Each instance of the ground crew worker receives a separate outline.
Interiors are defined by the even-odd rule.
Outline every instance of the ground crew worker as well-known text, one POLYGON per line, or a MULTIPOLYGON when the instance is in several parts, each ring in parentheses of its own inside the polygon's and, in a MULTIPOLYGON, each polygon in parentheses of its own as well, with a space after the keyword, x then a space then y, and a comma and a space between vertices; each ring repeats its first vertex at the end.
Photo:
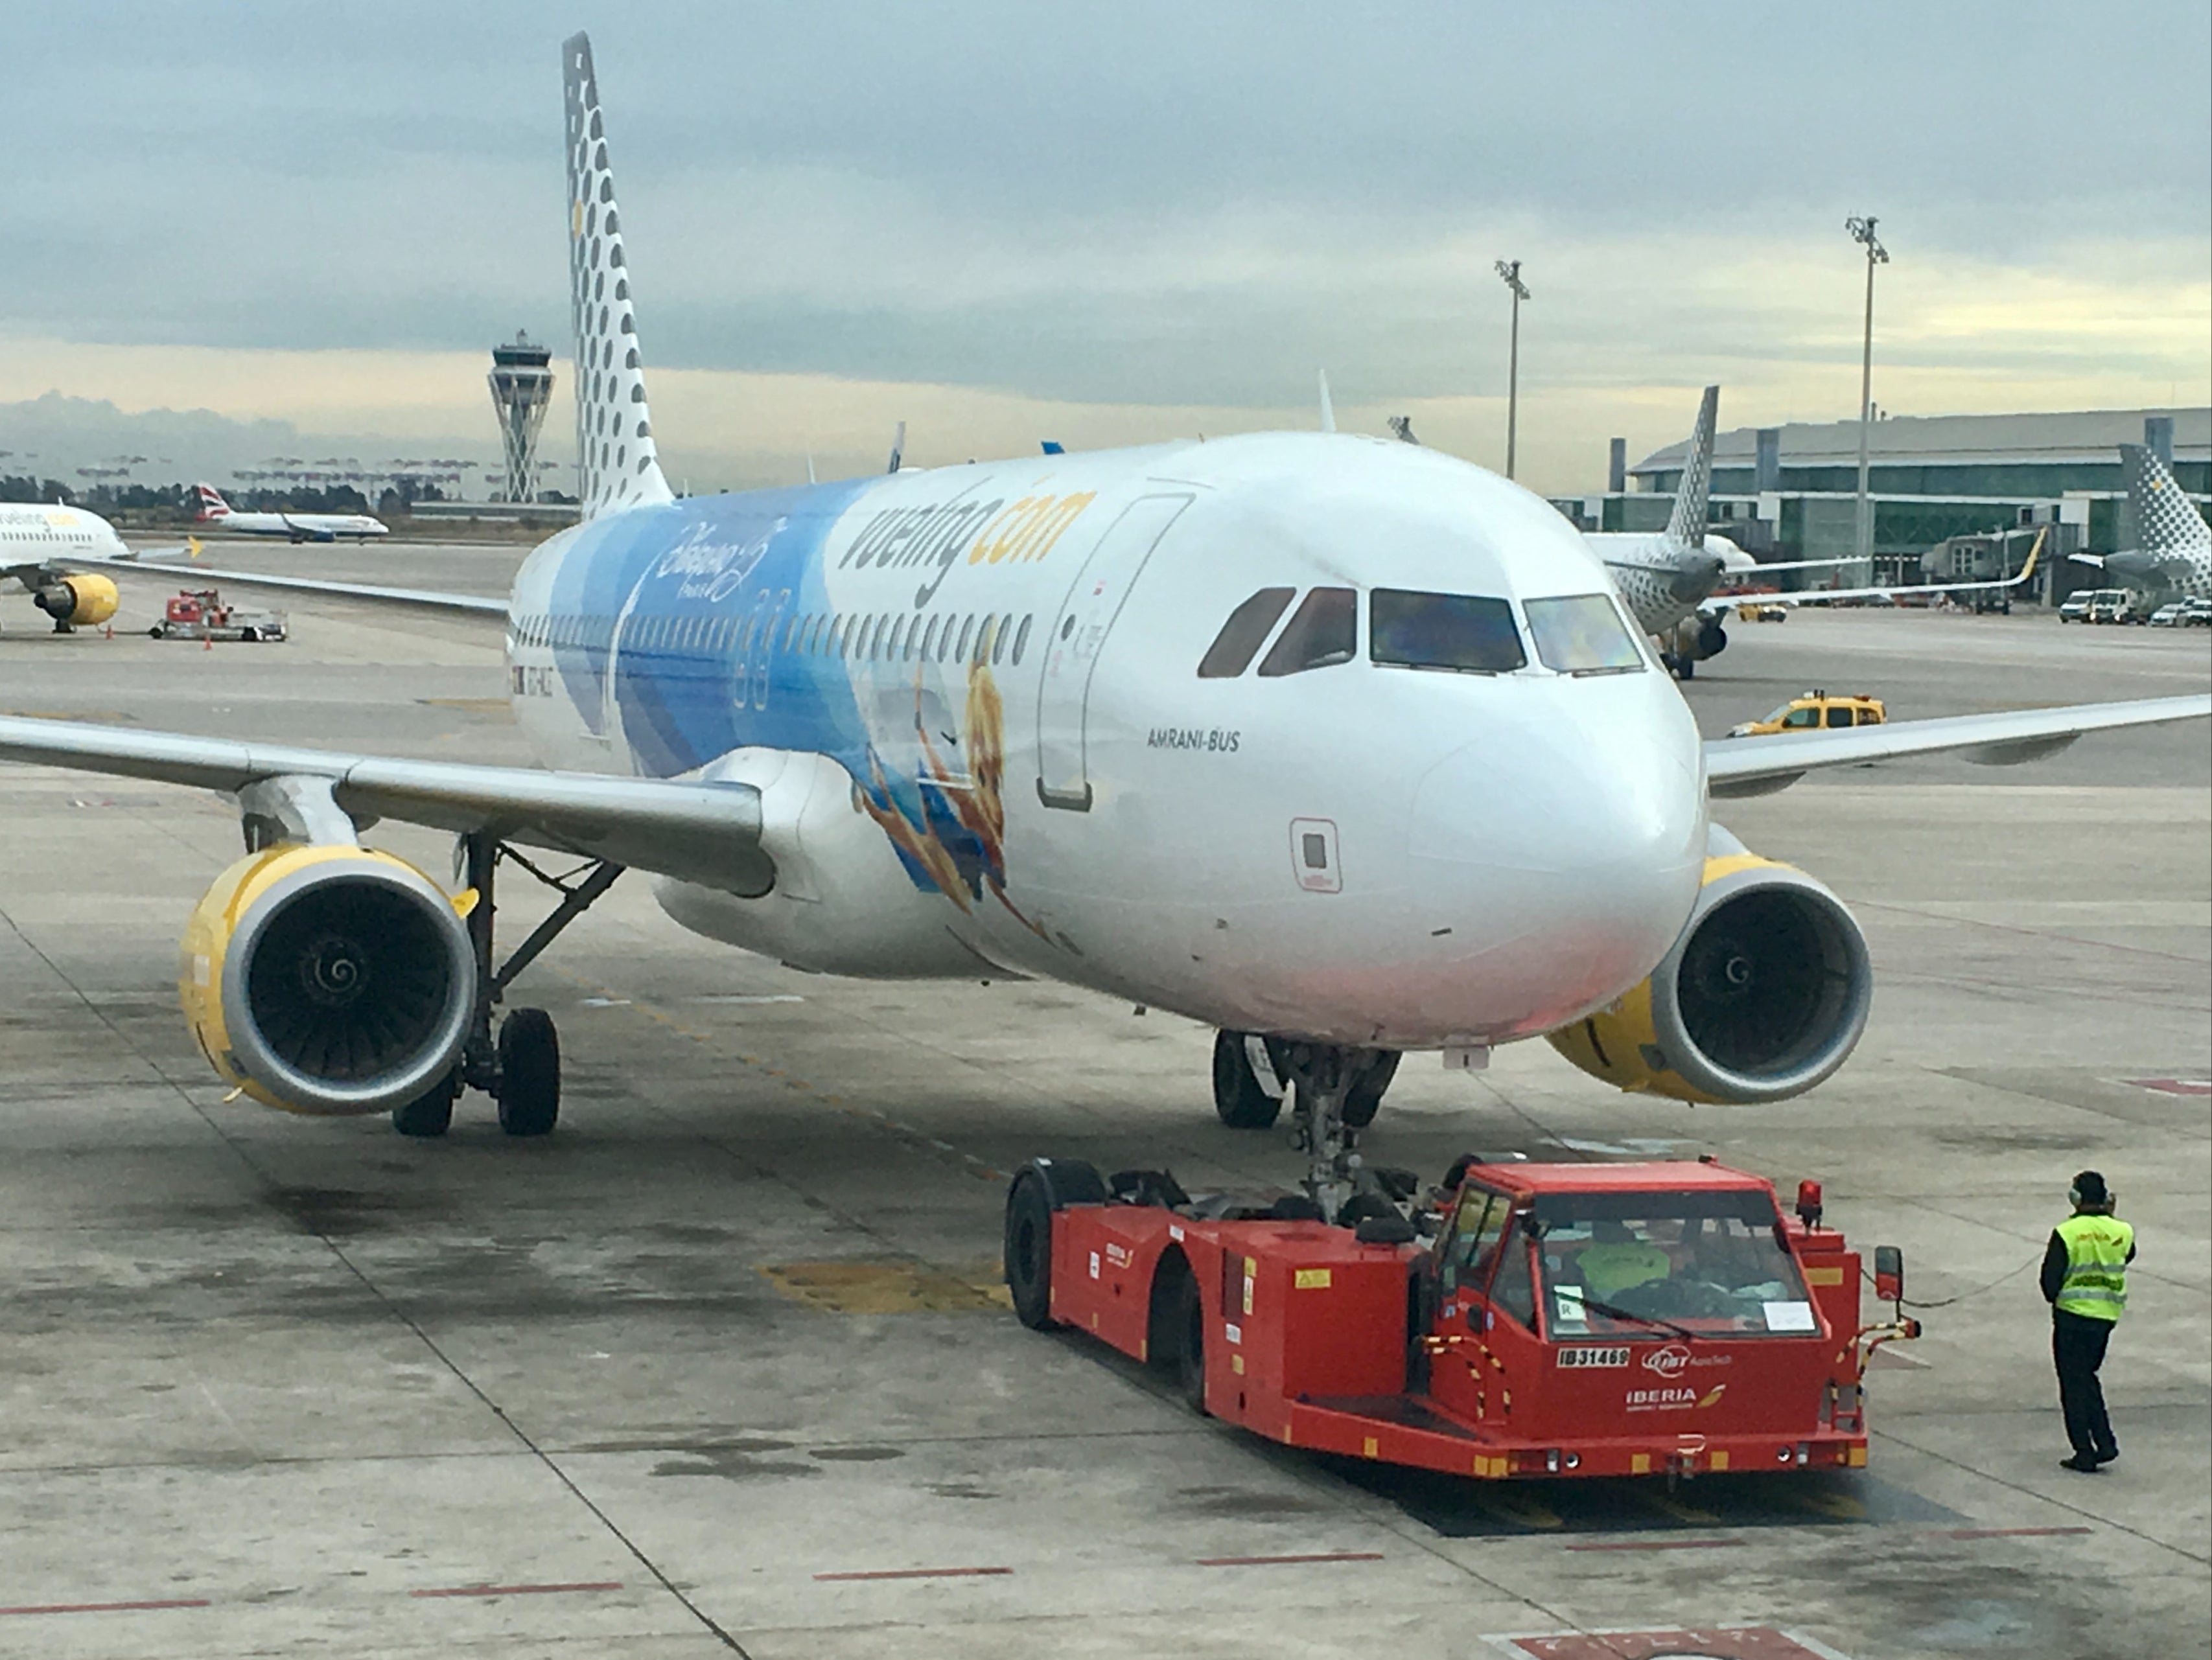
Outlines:
POLYGON ((2084 1171, 2076 1175, 2068 1194, 2075 1213, 2053 1231, 2041 1269, 2041 1289, 2052 1307, 2054 1359, 2065 1427, 2074 1452, 2061 1467, 2081 1473, 2093 1472, 2119 1457, 2098 1375, 2112 1330, 2125 1309, 2127 1264, 2135 1257, 2134 1230, 2112 1215, 2115 1203, 2100 1172, 2084 1171))
POLYGON ((1610 1302, 1618 1293, 1655 1280, 1666 1278, 1671 1272, 1672 1262, 1663 1249, 1634 1235, 1620 1221, 1602 1219, 1592 1224, 1593 1242, 1583 1248, 1577 1260, 1585 1286, 1592 1296, 1610 1302))

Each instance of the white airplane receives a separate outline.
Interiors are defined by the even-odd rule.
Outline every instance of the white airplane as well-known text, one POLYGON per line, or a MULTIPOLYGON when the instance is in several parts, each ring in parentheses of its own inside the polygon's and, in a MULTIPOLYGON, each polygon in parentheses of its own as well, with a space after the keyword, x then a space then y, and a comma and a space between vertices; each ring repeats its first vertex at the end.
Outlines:
POLYGON ((97 514, 58 504, 0 503, 0 583, 12 583, 32 597, 33 604, 52 620, 52 632, 64 633, 107 622, 118 609, 118 594, 114 580, 103 574, 76 568, 88 560, 128 559, 129 552, 111 524, 97 514))
POLYGON ((2155 452, 2142 445, 2121 445, 2124 475, 2141 545, 2136 548, 2104 555, 2075 552, 2069 559, 2101 568, 2111 577, 2129 588, 2157 598, 2212 597, 2212 530, 2155 452))
POLYGON ((219 492, 208 483, 199 482, 191 488, 196 504, 195 522, 212 531, 267 536, 283 536, 295 543, 308 542, 331 542, 345 536, 362 541, 388 534, 388 526, 368 514, 331 514, 289 512, 239 512, 232 509, 219 492))
MULTIPOLYGON (((1728 645, 1723 620, 1745 597, 1716 592, 1722 583, 1853 563, 1852 560, 1832 558, 1760 564, 1735 544, 1706 531, 1719 387, 1707 386, 1702 400, 1668 524, 1656 533, 1587 532, 1584 538, 1602 560, 1641 629, 1659 643, 1662 660, 1680 680, 1694 678, 1696 663, 1717 655, 1728 645)), ((2033 574, 2035 548, 2020 573, 2009 579, 1969 582, 1759 593, 1757 603, 1786 606, 1917 594, 1951 593, 2019 586, 2033 574)))
POLYGON ((677 500, 656 459, 631 284, 588 40, 563 45, 583 519, 530 554, 506 608, 508 692, 526 738, 550 769, 412 760, 33 719, 0 718, 0 758, 167 781, 231 795, 251 851, 216 880, 184 926, 180 996, 213 1069, 258 1102, 307 1114, 390 1112, 403 1133, 441 1134, 464 1086, 488 1091, 511 1134, 544 1134, 559 1111, 559 1039, 542 1009, 493 1015, 514 974, 628 868, 649 875, 660 908, 683 928, 815 972, 893 978, 1049 978, 1178 1013, 1215 1027, 1216 1111, 1236 1127, 1270 1124, 1290 1094, 1314 1160, 1309 1186, 1334 1215, 1367 1178, 1351 1148, 1404 1050, 1479 1066, 1494 1045, 1545 1035, 1577 1065, 1625 1089, 1738 1103, 1796 1096, 1842 1065, 1867 1019, 1872 974, 1859 926, 1813 877, 1752 855, 1709 817, 1711 799, 1778 790, 1808 771, 1943 749, 1996 764, 2046 754, 2087 731, 2212 715, 2212 696, 2010 712, 1709 744, 1623 615, 1600 560, 1545 501, 1475 466, 1398 442, 1310 432, 878 474, 841 482, 677 500), (509 843, 598 861, 503 961, 494 949, 494 872, 509 843), (359 837, 379 817, 457 832, 466 887, 458 894, 359 837))

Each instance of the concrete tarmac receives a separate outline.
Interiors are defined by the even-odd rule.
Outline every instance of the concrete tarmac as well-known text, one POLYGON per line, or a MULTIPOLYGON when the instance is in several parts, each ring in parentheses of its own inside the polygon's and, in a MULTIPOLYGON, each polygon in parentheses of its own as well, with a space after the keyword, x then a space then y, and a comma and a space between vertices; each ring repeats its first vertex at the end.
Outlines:
MULTIPOLYGON (((626 880, 520 979, 514 999, 554 1011, 568 1069, 561 1129, 542 1142, 510 1142, 471 1096, 443 1142, 403 1141, 381 1120, 299 1120, 222 1098, 175 1011, 175 942, 186 909, 239 846, 228 803, 169 788, 34 768, 0 768, 0 1655, 777 1656, 1786 1654, 1784 1632, 1808 1655, 2092 1657, 2203 1652, 2212 1614, 2212 736, 2203 725, 2084 742, 2046 764, 1996 771, 1941 759, 1824 776, 1719 814, 1753 845, 1832 883, 1865 924, 1880 978, 1873 1023, 1850 1064, 1810 1097, 1768 1108, 1700 1108, 1620 1096, 1529 1044, 1472 1077, 1409 1058, 1368 1141, 1371 1157, 1435 1176, 1469 1147, 1582 1160, 1711 1153, 1789 1182, 1815 1177, 1847 1233, 1904 1247, 1927 1335, 1873 1378, 1871 1468, 1815 1481, 1747 1476, 1662 1484, 1452 1482, 1327 1462, 1193 1417, 1152 1378, 1079 1340, 1024 1330, 995 1294, 1004 1175, 1035 1153, 1173 1167, 1188 1185, 1292 1181, 1300 1165, 1282 1136, 1224 1130, 1210 1110, 1206 1030, 1048 984, 879 985, 813 978, 681 934, 626 880), (2142 1245, 2105 1378, 2124 1456, 2095 1477, 2067 1474, 2034 1263, 2082 1166, 2104 1170, 2142 1245), (1706 1636, 1541 1651, 1507 1635, 1647 1630, 1706 1636)), ((0 709, 428 756, 526 760, 503 704, 495 630, 289 597, 290 643, 201 648, 143 636, 165 584, 130 584, 114 638, 47 635, 26 601, 0 603, 0 709)), ((1899 717, 2205 689, 2212 639, 2011 619, 1857 611, 1747 627, 1686 691, 1709 733, 1815 685, 1877 693, 1899 717)), ((515 549, 223 549, 223 562, 498 591, 515 549)), ((382 826, 370 838, 445 874, 444 839, 382 826)), ((544 906, 517 883, 501 892, 510 942, 544 906)))

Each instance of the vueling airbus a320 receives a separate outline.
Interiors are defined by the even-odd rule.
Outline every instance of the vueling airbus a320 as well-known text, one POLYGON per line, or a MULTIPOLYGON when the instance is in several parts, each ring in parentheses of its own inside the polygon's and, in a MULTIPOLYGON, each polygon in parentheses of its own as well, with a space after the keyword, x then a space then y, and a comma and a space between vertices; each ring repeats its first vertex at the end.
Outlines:
POLYGON ((0 755, 216 789, 238 800, 247 850, 185 924, 180 988, 189 1020, 215 1070, 267 1105, 308 1113, 391 1112, 404 1132, 439 1133, 465 1086, 489 1092, 509 1131, 543 1134, 558 1110, 558 1045, 542 1010, 492 1015, 511 977, 626 868, 651 874, 661 907, 683 927, 813 971, 884 978, 1047 976, 1181 1013, 1217 1027, 1216 1106, 1231 1124, 1267 1124, 1292 1094, 1323 1193, 1340 1203, 1355 1184, 1346 1128, 1370 1118, 1401 1051, 1446 1050, 1477 1064, 1492 1045, 1538 1036, 1620 1087, 1717 1102, 1776 1100, 1812 1088, 1844 1060, 1867 1018, 1871 977, 1859 928, 1819 882, 1749 854, 1708 819, 1708 798, 1778 789, 1810 769, 1943 748, 1990 761, 2033 758, 2091 729, 2204 717, 2207 697, 1947 719, 1706 746, 1583 539, 1542 500, 1477 468, 1411 445, 1322 433, 1273 434, 878 476, 842 483, 676 500, 657 464, 627 258, 588 42, 564 45, 575 379, 586 518, 531 554, 505 606, 510 693, 525 734, 550 771, 408 761, 33 720, 0 720, 0 755), (504 964, 493 954, 491 879, 507 844, 552 848, 599 861, 504 964), (459 895, 357 839, 379 817, 459 832, 469 875, 459 895))

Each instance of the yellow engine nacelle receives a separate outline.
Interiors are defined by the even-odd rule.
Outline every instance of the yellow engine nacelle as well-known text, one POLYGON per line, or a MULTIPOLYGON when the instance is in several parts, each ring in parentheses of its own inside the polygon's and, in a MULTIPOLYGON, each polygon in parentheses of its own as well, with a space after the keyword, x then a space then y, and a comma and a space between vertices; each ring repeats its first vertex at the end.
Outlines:
POLYGON ((265 1105, 301 1113, 334 1115, 374 1113, 420 1097, 458 1063, 476 998, 475 953, 455 902, 414 867, 390 855, 355 846, 286 844, 249 855, 220 875, 190 916, 182 942, 179 988, 185 1016, 217 1075, 265 1105))
POLYGON ((1849 1056, 1864 1027, 1871 1002, 1871 967, 1863 934, 1850 914, 1827 888, 1799 870, 1743 851, 1739 846, 1706 860, 1703 888, 1685 930, 1650 978, 1606 1009, 1547 1035, 1552 1045, 1579 1068, 1625 1090, 1656 1093, 1692 1102, 1739 1104, 1782 1100, 1803 1093, 1829 1077, 1849 1056))
POLYGON ((102 574, 78 573, 53 580, 37 591, 33 603, 58 623, 68 627, 96 626, 110 620, 118 609, 119 595, 115 582, 102 574))

